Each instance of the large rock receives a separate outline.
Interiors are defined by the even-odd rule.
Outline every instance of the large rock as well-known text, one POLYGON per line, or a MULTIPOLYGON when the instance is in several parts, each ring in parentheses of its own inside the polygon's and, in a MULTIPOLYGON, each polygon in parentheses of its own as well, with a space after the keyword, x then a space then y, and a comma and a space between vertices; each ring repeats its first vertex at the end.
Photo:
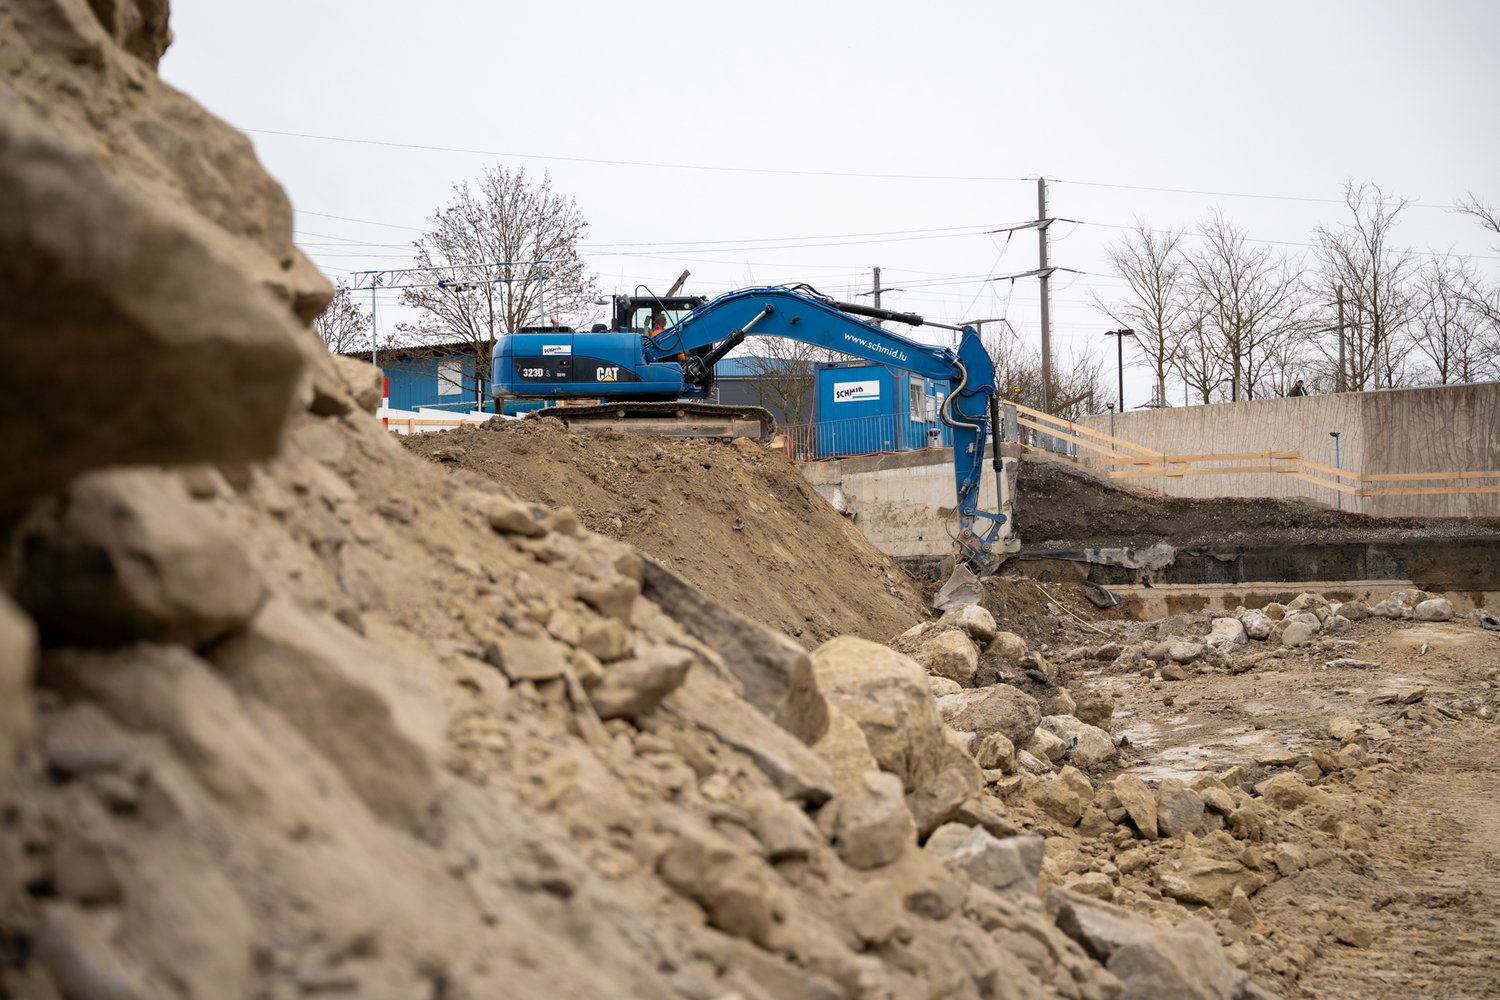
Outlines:
POLYGON ((1406 619, 1412 617, 1414 607, 1393 595, 1384 599, 1369 609, 1369 616, 1390 619, 1406 619))
POLYGON ((1318 626, 1302 621, 1286 620, 1278 626, 1275 631, 1279 631, 1279 636, 1275 636, 1283 646, 1294 647, 1308 644, 1317 633, 1318 626))
POLYGON ((36 651, 36 635, 32 623, 0 591, 0 797, 4 791, 12 764, 19 751, 29 742, 32 730, 31 683, 36 651))
MULTIPOLYGON (((0 393, 0 418, 8 428, 0 445, 0 468, 26 473, 0 476, 0 514, 14 512, 27 499, 55 490, 80 472, 103 465, 263 459, 275 453, 303 374, 303 344, 316 344, 304 326, 327 303, 331 289, 291 242, 291 214, 283 193, 255 163, 250 143, 139 68, 121 65, 107 79, 129 79, 156 100, 117 96, 91 76, 89 90, 57 82, 39 92, 20 86, 49 72, 10 73, 0 116, 0 302, 0 331, 8 384, 25 390, 0 393), (72 138, 57 119, 61 101, 71 105, 70 120, 112 121, 110 138, 72 138)), ((6 22, 11 65, 27 66, 26 37, 6 22)), ((46 16, 65 23, 64 15, 49 8, 46 16)))
POLYGON ((1147 658, 1157 662, 1170 662, 1180 664, 1189 664, 1201 658, 1207 652, 1204 644, 1190 641, 1182 638, 1172 638, 1153 644, 1146 652, 1147 658))
POLYGON ((690 669, 681 685, 668 695, 662 705, 663 710, 683 718, 749 757, 783 795, 813 805, 822 804, 833 794, 838 783, 834 773, 846 765, 854 777, 875 766, 860 730, 846 718, 841 726, 827 725, 824 740, 812 749, 740 697, 726 680, 705 669, 690 669))
POLYGON ((811 656, 819 687, 829 702, 859 726, 879 767, 900 777, 908 795, 908 805, 923 837, 952 816, 963 802, 983 791, 983 776, 973 759, 942 722, 929 692, 926 672, 912 659, 875 643, 845 635, 822 645, 811 656))
POLYGON ((1343 635, 1350 631, 1351 623, 1349 619, 1337 614, 1330 614, 1323 623, 1323 632, 1328 635, 1343 635))
POLYGON ((827 807, 835 810, 833 825, 835 847, 846 864, 859 869, 875 868, 895 861, 916 838, 915 822, 905 803, 902 782, 894 775, 879 771, 867 771, 854 786, 843 792, 827 807))
POLYGON ((982 646, 990 642, 996 637, 997 629, 996 622, 989 611, 978 605, 963 605, 944 612, 939 621, 939 625, 951 625, 962 629, 969 637, 982 646))
POLYGON ((1148 839, 1156 839, 1159 831, 1156 799, 1150 788, 1138 777, 1128 773, 1117 776, 1113 785, 1114 793, 1142 836, 1148 839))
POLYGON ((265 595, 261 579, 234 533, 190 500, 179 478, 160 471, 130 470, 88 474, 25 528, 21 540, 23 567, 16 598, 47 630, 84 644, 120 644, 136 640, 169 641, 198 646, 242 627, 256 611, 265 595))
MULTIPOLYGON (((965 687, 972 686, 978 666, 978 650, 966 632, 955 629, 941 632, 924 642, 915 653, 915 658, 930 674, 952 680, 965 687)), ((981 610, 967 605, 964 610, 981 610)))
POLYGON ((964 872, 975 882, 997 891, 1014 890, 1027 893, 1037 893, 1046 842, 1041 836, 1026 834, 997 838, 980 826, 970 827, 954 823, 939 827, 926 842, 924 850, 945 861, 955 869, 964 872))
POLYGON ((1241 616, 1240 621, 1246 635, 1249 639, 1264 640, 1270 635, 1275 623, 1268 615, 1261 611, 1252 610, 1246 612, 1241 616))
POLYGON ((937 707, 944 721, 959 731, 976 733, 982 736, 992 733, 1000 733, 1017 745, 1024 746, 1030 739, 1041 719, 1041 710, 1035 699, 1013 686, 1001 684, 938 698, 937 707))
POLYGON ((1309 612, 1321 619, 1329 613, 1329 602, 1320 594, 1305 592, 1285 605, 1287 612, 1309 612))
POLYGON ((1434 598, 1418 603, 1412 613, 1412 617, 1419 621, 1436 622, 1449 621, 1453 616, 1453 606, 1447 598, 1434 598))
POLYGON ((1196 918, 1174 928, 1157 928, 1116 907, 1061 892, 1051 892, 1048 897, 1058 928, 1079 944, 1090 957, 1102 963, 1124 986, 1123 1000, 1162 1000, 1167 997, 1183 1000, 1233 1000, 1260 995, 1244 973, 1231 965, 1211 925, 1196 918))
POLYGON ((350 667, 352 650, 367 664, 379 654, 341 626, 311 618, 283 599, 271 600, 243 632, 212 650, 212 660, 240 694, 271 705, 337 766, 351 786, 377 815, 414 831, 420 830, 436 791, 436 775, 427 753, 397 724, 387 701, 350 667))
POLYGON ((600 719, 636 719, 655 710, 664 699, 683 684, 693 664, 693 655, 686 650, 674 647, 659 647, 632 658, 609 664, 601 680, 588 690, 588 696, 600 719))
POLYGON ((997 769, 1009 774, 1014 773, 1016 768, 1016 748, 1008 738, 998 733, 992 733, 980 738, 973 752, 977 763, 984 769, 997 769))
POLYGON ((1114 710, 1114 700, 1106 689, 1086 688, 1075 692, 1075 707, 1072 714, 1085 723, 1104 729, 1112 717, 1114 710))
POLYGON ((769 946, 772 932, 784 917, 785 907, 774 875, 762 860, 713 831, 691 824, 672 831, 672 839, 657 861, 656 870, 665 882, 679 893, 697 902, 704 909, 710 924, 729 934, 750 940, 764 947, 769 946))
POLYGON ((810 745, 823 737, 828 725, 828 707, 818 687, 807 651, 786 636, 749 621, 712 601, 695 587, 649 557, 642 557, 644 566, 642 593, 694 637, 715 651, 739 685, 743 697, 772 720, 810 745))
POLYGON ((1107 732, 1071 716, 1045 716, 1040 721, 1040 727, 1065 741, 1068 747, 1067 752, 1068 760, 1080 767, 1091 767, 1114 758, 1116 751, 1113 740, 1107 732))
POLYGON ((1006 631, 999 631, 986 648, 986 652, 991 653, 1013 663, 1019 662, 1027 653, 1027 645, 1024 639, 1013 633, 1006 631))
POLYGON ((1370 618, 1370 610, 1363 602, 1355 600, 1342 603, 1336 606, 1333 610, 1335 614, 1343 617, 1349 621, 1354 622, 1370 618))
POLYGON ((1164 778, 1157 788, 1157 822, 1159 834, 1164 837, 1182 837, 1198 831, 1202 825, 1205 808, 1204 800, 1180 780, 1173 778, 1164 778))
POLYGON ((1188 904, 1222 908, 1227 906, 1236 888, 1240 888, 1249 896, 1265 884, 1264 877, 1248 870, 1238 862, 1200 856, 1187 855, 1174 860, 1156 871, 1156 884, 1163 894, 1188 904))
POLYGON ((1242 644, 1246 641, 1248 633, 1245 627, 1238 619, 1231 617, 1222 617, 1213 620, 1208 641, 1212 645, 1217 645, 1225 643, 1236 644, 1242 644))

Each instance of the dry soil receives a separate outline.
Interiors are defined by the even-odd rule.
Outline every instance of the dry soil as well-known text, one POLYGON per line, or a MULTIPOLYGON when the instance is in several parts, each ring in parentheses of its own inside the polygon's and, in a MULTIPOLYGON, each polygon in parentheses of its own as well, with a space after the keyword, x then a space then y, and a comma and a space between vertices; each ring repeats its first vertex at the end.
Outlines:
POLYGON ((675 570, 725 606, 813 647, 835 635, 848 634, 883 642, 927 615, 919 591, 909 578, 869 543, 855 525, 832 509, 780 453, 747 442, 671 441, 628 433, 577 434, 556 421, 527 419, 407 438, 406 445, 421 455, 499 483, 523 499, 552 506, 571 506, 586 528, 634 545, 675 570))

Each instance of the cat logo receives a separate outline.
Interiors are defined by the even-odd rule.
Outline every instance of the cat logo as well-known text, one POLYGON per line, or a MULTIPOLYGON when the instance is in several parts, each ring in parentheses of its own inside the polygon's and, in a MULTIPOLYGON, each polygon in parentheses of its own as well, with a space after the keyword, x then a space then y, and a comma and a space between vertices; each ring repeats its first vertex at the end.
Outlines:
POLYGON ((614 382, 618 380, 619 367, 615 366, 604 367, 603 366, 596 368, 596 381, 603 382, 614 382))

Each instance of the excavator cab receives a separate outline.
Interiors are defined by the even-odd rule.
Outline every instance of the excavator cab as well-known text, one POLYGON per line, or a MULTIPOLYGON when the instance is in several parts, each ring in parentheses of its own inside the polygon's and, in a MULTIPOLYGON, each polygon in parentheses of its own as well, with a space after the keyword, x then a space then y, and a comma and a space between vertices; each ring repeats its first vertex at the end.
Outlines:
POLYGON ((653 319, 659 316, 669 328, 693 310, 707 301, 705 296, 622 296, 614 297, 614 314, 610 329, 616 331, 628 331, 645 334, 651 330, 653 319))

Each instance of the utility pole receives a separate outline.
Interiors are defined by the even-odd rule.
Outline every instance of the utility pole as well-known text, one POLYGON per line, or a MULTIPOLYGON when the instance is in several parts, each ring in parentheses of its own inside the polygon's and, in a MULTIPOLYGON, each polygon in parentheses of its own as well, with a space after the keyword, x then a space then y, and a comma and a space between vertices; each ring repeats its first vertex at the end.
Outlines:
POLYGON ((873 287, 871 291, 864 291, 856 293, 856 297, 873 296, 873 304, 876 308, 880 308, 882 294, 888 292, 900 292, 906 290, 899 288, 883 288, 881 282, 881 267, 873 267, 873 287))
POLYGON ((377 348, 377 337, 378 333, 376 311, 376 296, 377 282, 373 279, 370 284, 371 300, 371 338, 372 366, 378 367, 377 348))
POLYGON ((1047 215, 1046 179, 1039 176, 1037 185, 1038 195, 1038 218, 1034 221, 989 231, 989 234, 1010 234, 1023 229, 1034 228, 1038 229, 1039 265, 1035 270, 995 276, 988 280, 1013 282, 1019 278, 1038 277, 1040 282, 1041 349, 1042 381, 1042 409, 1050 413, 1052 400, 1051 393, 1053 387, 1050 314, 1050 278, 1055 271, 1061 270, 1079 274, 1086 273, 1070 268, 1058 268, 1050 265, 1048 259, 1048 228, 1055 221, 1074 222, 1078 220, 1052 218, 1047 215))
POLYGON ((1341 393, 1346 391, 1345 323, 1344 302, 1344 290, 1342 285, 1336 287, 1337 310, 1338 354, 1338 369, 1335 382, 1335 391, 1341 393))
POLYGON ((1046 187, 1045 177, 1038 177, 1038 225, 1041 340, 1043 411, 1051 413, 1052 357, 1050 346, 1050 280, 1051 270, 1048 263, 1048 227, 1051 221, 1047 216, 1046 187))

